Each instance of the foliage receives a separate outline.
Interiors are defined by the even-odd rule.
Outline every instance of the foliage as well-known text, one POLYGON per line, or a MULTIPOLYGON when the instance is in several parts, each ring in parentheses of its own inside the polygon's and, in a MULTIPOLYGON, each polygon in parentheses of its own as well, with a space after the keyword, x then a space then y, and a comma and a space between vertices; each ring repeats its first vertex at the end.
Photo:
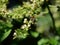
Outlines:
MULTIPOLYGON (((35 41, 34 42, 34 44, 33 43, 30 44, 32 45, 33 45, 36 43, 38 43, 36 45, 55 45, 60 45, 60 12, 59 14, 60 10, 60 4, 59 6, 60 2, 59 0, 30 0, 24 1, 26 0, 20 1, 20 3, 14 6, 9 8, 10 7, 6 7, 13 4, 14 2, 14 5, 17 1, 16 2, 12 1, 10 5, 10 3, 9 0, 0 0, 0 41, 1 45, 5 45, 2 43, 5 43, 7 45, 9 44, 7 44, 9 40, 8 37, 10 38, 13 37, 11 41, 10 39, 11 42, 10 43, 9 41, 10 45, 19 45, 20 42, 21 45, 24 45, 26 44, 21 44, 22 43, 26 43, 24 41, 28 40, 31 40, 31 39, 35 41), (54 26, 55 24, 55 28, 54 30, 54 26), (7 42, 6 41, 6 39, 8 39, 7 42), (20 4, 21 3, 23 4, 20 4)), ((28 42, 30 43, 31 42, 28 41, 27 42, 27 44, 26 45, 29 45, 28 42)))

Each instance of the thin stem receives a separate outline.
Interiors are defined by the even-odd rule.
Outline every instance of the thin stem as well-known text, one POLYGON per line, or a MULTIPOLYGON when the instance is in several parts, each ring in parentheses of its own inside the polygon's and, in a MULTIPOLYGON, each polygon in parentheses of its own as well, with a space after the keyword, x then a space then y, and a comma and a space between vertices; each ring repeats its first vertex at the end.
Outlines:
POLYGON ((46 0, 45 1, 45 3, 48 10, 51 18, 52 20, 53 26, 53 30, 51 30, 55 32, 53 33, 56 33, 55 21, 52 13, 51 12, 51 11, 47 2, 46 1, 46 0))

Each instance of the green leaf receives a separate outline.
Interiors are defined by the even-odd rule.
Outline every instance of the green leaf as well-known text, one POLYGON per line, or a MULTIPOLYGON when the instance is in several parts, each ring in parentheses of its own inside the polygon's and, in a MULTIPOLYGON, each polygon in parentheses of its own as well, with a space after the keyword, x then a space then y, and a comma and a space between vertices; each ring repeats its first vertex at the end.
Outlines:
POLYGON ((36 38, 40 35, 39 34, 38 32, 31 32, 31 35, 36 38))
POLYGON ((58 40, 54 38, 51 38, 50 40, 50 44, 53 45, 58 45, 58 40))
POLYGON ((46 39, 42 38, 42 39, 38 41, 38 45, 44 45, 50 40, 46 39))
POLYGON ((6 38, 7 38, 11 31, 12 24, 9 22, 5 22, 1 20, 0 21, 0 42, 1 42, 6 38))
POLYGON ((6 38, 7 38, 11 31, 10 29, 9 31, 5 32, 2 37, 0 35, 0 42, 1 42, 6 38))

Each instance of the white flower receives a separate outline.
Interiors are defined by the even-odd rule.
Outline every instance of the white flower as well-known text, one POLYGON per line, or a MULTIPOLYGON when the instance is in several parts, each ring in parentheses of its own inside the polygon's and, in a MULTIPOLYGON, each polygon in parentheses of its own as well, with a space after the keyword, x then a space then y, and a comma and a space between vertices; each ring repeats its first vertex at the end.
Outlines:
POLYGON ((28 24, 28 28, 29 27, 32 25, 28 24))
POLYGON ((36 1, 37 0, 34 0, 34 4, 36 1))
POLYGON ((16 32, 14 32, 14 37, 16 34, 16 32))
POLYGON ((24 21, 27 21, 27 18, 25 18, 24 21))
POLYGON ((29 0, 32 1, 34 0, 29 0))
POLYGON ((23 26, 26 27, 28 25, 24 24, 23 26))
POLYGON ((40 0, 43 1, 45 0, 40 0))
POLYGON ((25 27, 28 25, 25 24, 23 25, 22 25, 21 29, 27 28, 25 27))
POLYGON ((24 23, 28 22, 27 21, 26 17, 24 20, 24 23))

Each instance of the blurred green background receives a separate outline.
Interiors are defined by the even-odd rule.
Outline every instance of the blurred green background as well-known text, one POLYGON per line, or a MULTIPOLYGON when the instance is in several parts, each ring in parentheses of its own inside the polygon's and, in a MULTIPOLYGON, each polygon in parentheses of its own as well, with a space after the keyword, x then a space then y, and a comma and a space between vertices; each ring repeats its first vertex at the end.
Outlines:
POLYGON ((60 45, 60 0, 0 0, 0 45, 60 45))

